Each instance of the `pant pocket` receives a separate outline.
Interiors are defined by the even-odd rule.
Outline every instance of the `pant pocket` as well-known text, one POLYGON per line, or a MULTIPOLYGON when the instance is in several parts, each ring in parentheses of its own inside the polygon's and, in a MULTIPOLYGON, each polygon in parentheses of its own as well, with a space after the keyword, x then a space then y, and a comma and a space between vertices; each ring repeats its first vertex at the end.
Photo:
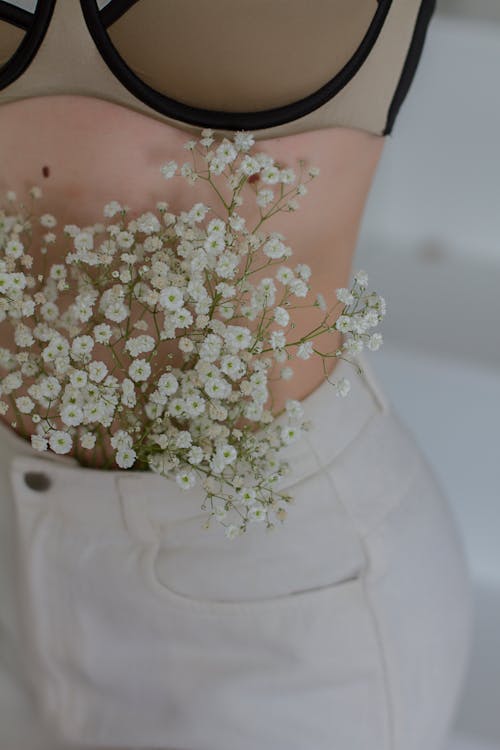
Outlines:
MULTIPOLYGON (((121 500, 131 535, 148 548, 149 560, 148 579, 155 583, 158 591, 162 587, 187 598, 207 603, 225 601, 234 603, 272 599, 302 591, 312 590, 339 583, 360 575, 366 566, 366 556, 359 536, 339 499, 338 494, 325 472, 319 469, 314 474, 288 488, 294 499, 288 510, 286 519, 272 530, 267 530, 264 523, 251 523, 244 534, 231 541, 225 537, 223 527, 213 518, 208 529, 203 527, 207 514, 161 523, 156 512, 158 502, 148 503, 147 490, 139 494, 136 486, 125 480, 119 483, 121 500)), ((152 497, 168 507, 169 499, 152 497)))
MULTIPOLYGON (((328 750, 333 746, 364 750, 368 747, 388 748, 388 717, 380 652, 365 594, 363 572, 356 568, 344 579, 316 579, 276 591, 248 601, 223 600, 182 595, 163 585, 151 568, 158 551, 157 542, 132 533, 126 526, 100 531, 96 516, 89 525, 61 511, 62 497, 55 503, 56 490, 44 499, 16 487, 19 583, 26 662, 45 722, 63 741, 88 747, 161 748, 200 750, 302 750, 306 747, 328 750)), ((233 543, 219 535, 219 545, 233 543)))

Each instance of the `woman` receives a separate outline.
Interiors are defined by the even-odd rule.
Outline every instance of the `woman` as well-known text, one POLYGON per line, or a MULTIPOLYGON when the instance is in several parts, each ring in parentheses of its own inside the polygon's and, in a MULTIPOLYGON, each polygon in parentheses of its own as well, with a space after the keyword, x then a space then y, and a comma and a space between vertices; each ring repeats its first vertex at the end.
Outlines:
MULTIPOLYGON (((2 743, 22 750, 73 746, 237 750, 373 749, 410 750, 443 748, 463 679, 470 631, 470 596, 464 553, 447 501, 417 445, 399 419, 362 355, 363 374, 333 359, 332 376, 348 375, 353 387, 347 399, 337 399, 325 380, 321 363, 308 359, 290 381, 273 385, 277 408, 288 398, 301 399, 315 426, 308 440, 290 448, 294 505, 283 527, 270 534, 255 526, 231 543, 215 527, 202 531, 201 494, 185 494, 157 475, 79 466, 73 456, 37 455, 7 412, 1 420, 2 606, 2 743)), ((213 197, 206 188, 170 181, 167 188, 158 168, 165 160, 185 161, 184 142, 206 128, 229 135, 240 128, 253 131, 259 149, 292 168, 300 157, 321 169, 297 213, 272 218, 266 229, 284 231, 297 261, 311 265, 315 289, 331 300, 335 289, 347 286, 363 209, 384 144, 414 75, 434 6, 433 0, 371 0, 318 2, 314 11, 300 0, 197 3, 120 2, 46 1, 32 11, 2 6, 1 36, 4 64, 0 95, 1 191, 14 190, 26 202, 30 185, 44 183, 40 212, 54 213, 60 223, 90 224, 101 219, 103 203, 115 198, 139 213, 166 199, 174 212, 213 197)), ((60 242, 50 248, 50 261, 62 262, 67 248, 60 242)), ((0 346, 13 346, 8 324, 1 324, 0 346)), ((311 312, 300 319, 298 333, 316 320, 311 312)))

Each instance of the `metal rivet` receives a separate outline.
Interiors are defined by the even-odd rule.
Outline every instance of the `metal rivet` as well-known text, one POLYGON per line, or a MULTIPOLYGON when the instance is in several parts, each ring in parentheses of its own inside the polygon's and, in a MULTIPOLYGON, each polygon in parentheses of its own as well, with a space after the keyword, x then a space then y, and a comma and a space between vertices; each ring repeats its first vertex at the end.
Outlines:
POLYGON ((51 481, 47 474, 40 472, 26 472, 24 475, 24 480, 26 485, 31 489, 37 491, 46 491, 51 485, 51 481))

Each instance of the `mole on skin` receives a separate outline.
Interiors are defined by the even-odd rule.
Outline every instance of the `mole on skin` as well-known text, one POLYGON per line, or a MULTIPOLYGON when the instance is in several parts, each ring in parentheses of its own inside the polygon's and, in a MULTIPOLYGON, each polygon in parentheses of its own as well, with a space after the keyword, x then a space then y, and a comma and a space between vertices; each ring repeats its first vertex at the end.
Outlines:
POLYGON ((50 171, 49 167, 45 165, 44 167, 43 165, 42 172, 43 176, 46 178, 50 175, 50 171))

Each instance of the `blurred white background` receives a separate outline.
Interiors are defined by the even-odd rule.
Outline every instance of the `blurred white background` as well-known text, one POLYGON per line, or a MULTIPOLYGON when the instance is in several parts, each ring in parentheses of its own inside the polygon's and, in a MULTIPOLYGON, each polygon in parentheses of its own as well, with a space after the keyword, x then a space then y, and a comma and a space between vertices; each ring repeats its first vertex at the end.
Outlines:
POLYGON ((379 352, 369 353, 370 360, 401 417, 413 431, 449 497, 463 535, 476 595, 476 626, 470 668, 456 720, 456 733, 449 750, 483 750, 500 747, 500 242, 500 101, 498 79, 500 71, 500 0, 437 0, 437 8, 428 30, 423 54, 411 87, 386 144, 366 208, 353 267, 367 270, 370 287, 387 298, 387 315, 380 328, 385 342, 379 352))

